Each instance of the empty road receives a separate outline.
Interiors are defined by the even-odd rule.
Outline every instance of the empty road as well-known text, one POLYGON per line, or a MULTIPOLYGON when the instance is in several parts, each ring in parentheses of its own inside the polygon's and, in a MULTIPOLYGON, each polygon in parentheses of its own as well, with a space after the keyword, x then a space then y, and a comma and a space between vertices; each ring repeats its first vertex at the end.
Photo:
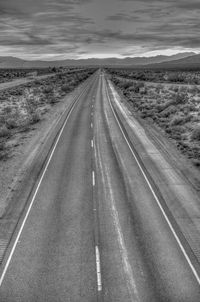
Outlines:
MULTIPOLYGON (((98 70, 82 88, 81 94, 69 111, 64 113, 65 119, 34 186, 29 195, 26 206, 19 218, 2 263, 0 273, 0 302, 7 302, 93 302, 97 301, 112 302, 157 302, 200 302, 200 284, 198 254, 200 228, 199 224, 200 210, 199 198, 186 181, 164 157, 154 144, 149 140, 141 126, 129 116, 119 100, 119 96, 102 71, 98 70), (185 234, 188 229, 188 239, 185 234)), ((2 218, 5 223, 13 221, 15 214, 12 209, 2 218)), ((6 234, 0 232, 2 241, 6 234)))

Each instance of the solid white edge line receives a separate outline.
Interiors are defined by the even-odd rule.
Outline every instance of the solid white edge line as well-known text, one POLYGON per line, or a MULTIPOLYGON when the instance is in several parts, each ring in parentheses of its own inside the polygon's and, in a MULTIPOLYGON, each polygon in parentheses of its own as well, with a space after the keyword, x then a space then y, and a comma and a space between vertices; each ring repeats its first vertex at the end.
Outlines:
POLYGON ((16 247, 20 237, 25 224, 31 209, 38 191, 43 179, 48 167, 56 148, 64 129, 69 118, 75 106, 85 91, 88 86, 88 84, 85 88, 85 90, 79 95, 71 108, 65 121, 56 140, 55 144, 52 150, 49 158, 44 169, 37 186, 33 196, 30 203, 27 211, 25 216, 18 233, 12 248, 6 263, 0 278, 0 288, 1 286, 3 281, 9 265, 10 263, 16 247))
POLYGON ((96 267, 97 281, 97 287, 98 291, 101 291, 102 289, 101 271, 100 256, 99 250, 98 246, 95 246, 96 263, 96 267))
POLYGON ((166 221, 176 240, 180 248, 190 267, 199 285, 200 285, 200 278, 188 255, 176 233, 176 232, 173 227, 159 200, 146 175, 137 158, 128 141, 121 126, 115 113, 113 107, 111 103, 110 97, 108 93, 107 87, 106 86, 106 91, 110 105, 111 108, 119 127, 128 146, 134 158, 148 185, 159 207, 166 221))

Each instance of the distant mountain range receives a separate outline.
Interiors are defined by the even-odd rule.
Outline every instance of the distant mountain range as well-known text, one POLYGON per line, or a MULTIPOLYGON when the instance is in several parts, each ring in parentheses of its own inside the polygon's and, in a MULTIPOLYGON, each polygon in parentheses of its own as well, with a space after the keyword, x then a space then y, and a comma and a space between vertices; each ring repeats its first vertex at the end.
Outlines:
POLYGON ((149 64, 159 64, 160 63, 165 64, 171 62, 178 64, 181 61, 187 62, 192 62, 196 60, 196 62, 200 62, 200 55, 196 55, 195 53, 191 52, 185 52, 169 56, 160 55, 152 57, 126 57, 122 59, 118 58, 107 58, 103 59, 93 58, 86 59, 70 60, 70 59, 58 61, 33 61, 23 60, 18 58, 12 57, 0 57, 0 68, 38 68, 66 66, 110 66, 108 65, 115 66, 121 65, 124 66, 136 66, 140 65, 145 66, 149 64))
POLYGON ((168 69, 194 69, 199 70, 200 68, 200 54, 196 54, 196 55, 189 56, 178 60, 167 61, 148 65, 148 68, 155 68, 159 69, 163 68, 168 69))

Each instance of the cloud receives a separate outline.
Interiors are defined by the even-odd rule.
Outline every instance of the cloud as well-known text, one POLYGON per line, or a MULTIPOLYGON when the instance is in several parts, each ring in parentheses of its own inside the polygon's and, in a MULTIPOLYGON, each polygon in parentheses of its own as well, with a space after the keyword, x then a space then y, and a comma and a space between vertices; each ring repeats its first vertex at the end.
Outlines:
POLYGON ((0 15, 2 16, 7 15, 19 17, 24 16, 30 15, 38 10, 38 6, 41 9, 45 8, 44 7, 44 2, 39 0, 33 0, 35 1, 29 0, 14 0, 16 1, 10 0, 1 0, 0 3, 0 15))
POLYGON ((140 17, 135 15, 136 14, 132 15, 123 13, 118 13, 114 15, 112 15, 107 17, 106 20, 115 21, 119 21, 134 22, 137 20, 141 20, 141 18, 140 17))
POLYGON ((172 47, 176 46, 183 47, 188 47, 200 48, 200 40, 198 36, 194 34, 189 33, 187 34, 183 32, 177 35, 175 31, 172 35, 166 28, 165 33, 163 31, 154 33, 125 33, 117 31, 109 31, 107 30, 103 31, 99 31, 93 32, 93 36, 94 40, 99 40, 103 43, 113 42, 124 43, 127 45, 133 45, 139 43, 140 46, 144 47, 148 47, 148 45, 152 47, 161 47, 159 48, 168 47, 172 47))
MULTIPOLYGON (((3 0, 0 4, 0 11, 2 15, 0 23, 0 44, 3 46, 17 46, 15 47, 24 46, 47 46, 55 44, 56 47, 58 43, 62 46, 63 42, 72 44, 81 40, 81 32, 84 36, 84 27, 89 24, 93 24, 92 19, 81 16, 78 12, 74 11, 74 8, 79 5, 84 5, 84 3, 88 3, 92 0, 59 0, 55 2, 51 0, 47 0, 39 1, 43 3, 41 7, 38 0, 31 1, 27 0, 15 0, 14 6, 12 0, 5 1, 3 0), (31 5, 33 1, 35 5, 31 5), (37 9, 33 8, 37 7, 37 9)), ((69 45, 64 45, 63 52, 68 46, 69 45)), ((86 37, 82 37, 83 40, 86 37)))
POLYGON ((200 48, 199 29, 199 13, 200 3, 196 0, 187 1, 183 0, 170 0, 166 1, 148 0, 79 0, 0 0, 0 55, 6 50, 5 55, 14 53, 29 57, 44 57, 51 58, 53 54, 57 57, 65 56, 70 57, 86 56, 104 53, 110 54, 115 53, 122 55, 141 52, 145 53, 153 49, 162 49, 175 48, 180 49, 193 48, 195 50, 200 48))
POLYGON ((194 1, 189 1, 191 2, 187 1, 187 2, 185 1, 181 1, 183 2, 179 2, 176 4, 173 5, 175 6, 182 9, 189 10, 200 10, 200 2, 194 1))

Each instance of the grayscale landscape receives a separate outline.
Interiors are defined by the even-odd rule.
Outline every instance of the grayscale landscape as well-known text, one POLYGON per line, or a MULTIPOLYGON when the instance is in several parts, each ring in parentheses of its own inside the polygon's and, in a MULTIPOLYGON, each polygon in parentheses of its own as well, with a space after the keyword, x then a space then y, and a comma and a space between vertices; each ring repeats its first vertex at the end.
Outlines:
POLYGON ((1 0, 0 6, 0 302, 196 302, 200 301, 200 55, 199 22, 200 4, 194 0, 156 1, 140 0, 1 0))

